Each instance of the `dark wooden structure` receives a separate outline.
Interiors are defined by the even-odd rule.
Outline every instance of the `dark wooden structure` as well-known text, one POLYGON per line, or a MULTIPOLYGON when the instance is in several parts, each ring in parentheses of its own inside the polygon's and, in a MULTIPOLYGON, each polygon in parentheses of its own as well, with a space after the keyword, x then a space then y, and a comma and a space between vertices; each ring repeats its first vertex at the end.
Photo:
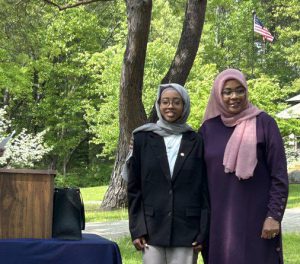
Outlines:
POLYGON ((55 171, 49 170, 12 169, 0 169, 0 239, 21 238, 51 238, 52 232, 53 195, 55 171))

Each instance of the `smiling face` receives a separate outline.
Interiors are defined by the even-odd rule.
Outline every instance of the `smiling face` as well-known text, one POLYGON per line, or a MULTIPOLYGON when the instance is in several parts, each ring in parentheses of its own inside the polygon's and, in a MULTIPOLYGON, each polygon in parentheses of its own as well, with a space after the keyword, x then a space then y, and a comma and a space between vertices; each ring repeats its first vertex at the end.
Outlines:
POLYGON ((178 92, 176 90, 172 89, 167 89, 162 92, 162 93, 160 98, 159 107, 160 112, 164 120, 168 122, 173 123, 181 117, 183 112, 183 102, 182 98, 178 92))
POLYGON ((227 80, 225 83, 221 93, 222 97, 222 100, 226 109, 228 113, 233 114, 237 114, 243 111, 247 106, 247 101, 246 90, 241 84, 241 83, 236 80, 232 79, 233 80, 227 80))

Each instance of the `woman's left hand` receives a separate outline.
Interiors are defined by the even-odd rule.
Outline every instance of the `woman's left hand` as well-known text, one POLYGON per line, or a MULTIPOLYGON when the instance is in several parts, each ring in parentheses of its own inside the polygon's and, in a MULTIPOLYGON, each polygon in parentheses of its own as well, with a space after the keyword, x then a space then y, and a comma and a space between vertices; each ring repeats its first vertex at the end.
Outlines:
POLYGON ((203 248, 201 244, 198 244, 198 242, 193 242, 192 244, 193 250, 197 253, 199 253, 202 249, 203 248))
POLYGON ((280 225, 278 221, 270 217, 267 217, 264 222, 262 231, 261 238, 267 239, 271 239, 276 237, 279 234, 280 230, 280 225))

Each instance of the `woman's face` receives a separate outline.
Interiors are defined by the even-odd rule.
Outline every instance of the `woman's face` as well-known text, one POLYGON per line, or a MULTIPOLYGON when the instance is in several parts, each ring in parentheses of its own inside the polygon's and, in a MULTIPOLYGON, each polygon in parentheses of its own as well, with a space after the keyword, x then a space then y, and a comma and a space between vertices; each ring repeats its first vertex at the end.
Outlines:
POLYGON ((160 112, 163 118, 168 122, 172 123, 179 119, 182 115, 183 111, 183 102, 182 98, 179 93, 175 90, 171 89, 167 89, 162 92, 160 100, 159 105, 160 112))
POLYGON ((221 93, 223 103, 226 108, 227 112, 231 114, 237 114, 246 109, 247 105, 246 90, 238 81, 233 79, 234 80, 227 80, 225 83, 221 93))

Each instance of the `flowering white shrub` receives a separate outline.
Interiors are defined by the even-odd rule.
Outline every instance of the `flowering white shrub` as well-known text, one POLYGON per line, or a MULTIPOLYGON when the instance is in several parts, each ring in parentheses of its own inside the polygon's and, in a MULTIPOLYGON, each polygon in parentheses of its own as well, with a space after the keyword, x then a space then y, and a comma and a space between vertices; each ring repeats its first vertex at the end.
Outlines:
MULTIPOLYGON (((3 167, 13 168, 14 167, 24 167, 29 168, 34 166, 34 163, 40 161, 46 153, 47 154, 51 149, 51 147, 47 147, 43 142, 46 131, 43 131, 35 135, 33 134, 28 134, 26 129, 23 129, 20 133, 15 135, 6 145, 5 150, 2 157, 0 157, 0 166, 3 167)), ((6 112, 4 107, 4 109, 0 109, 0 141, 8 135, 7 131, 10 129, 11 124, 10 120, 5 119, 6 112)))

